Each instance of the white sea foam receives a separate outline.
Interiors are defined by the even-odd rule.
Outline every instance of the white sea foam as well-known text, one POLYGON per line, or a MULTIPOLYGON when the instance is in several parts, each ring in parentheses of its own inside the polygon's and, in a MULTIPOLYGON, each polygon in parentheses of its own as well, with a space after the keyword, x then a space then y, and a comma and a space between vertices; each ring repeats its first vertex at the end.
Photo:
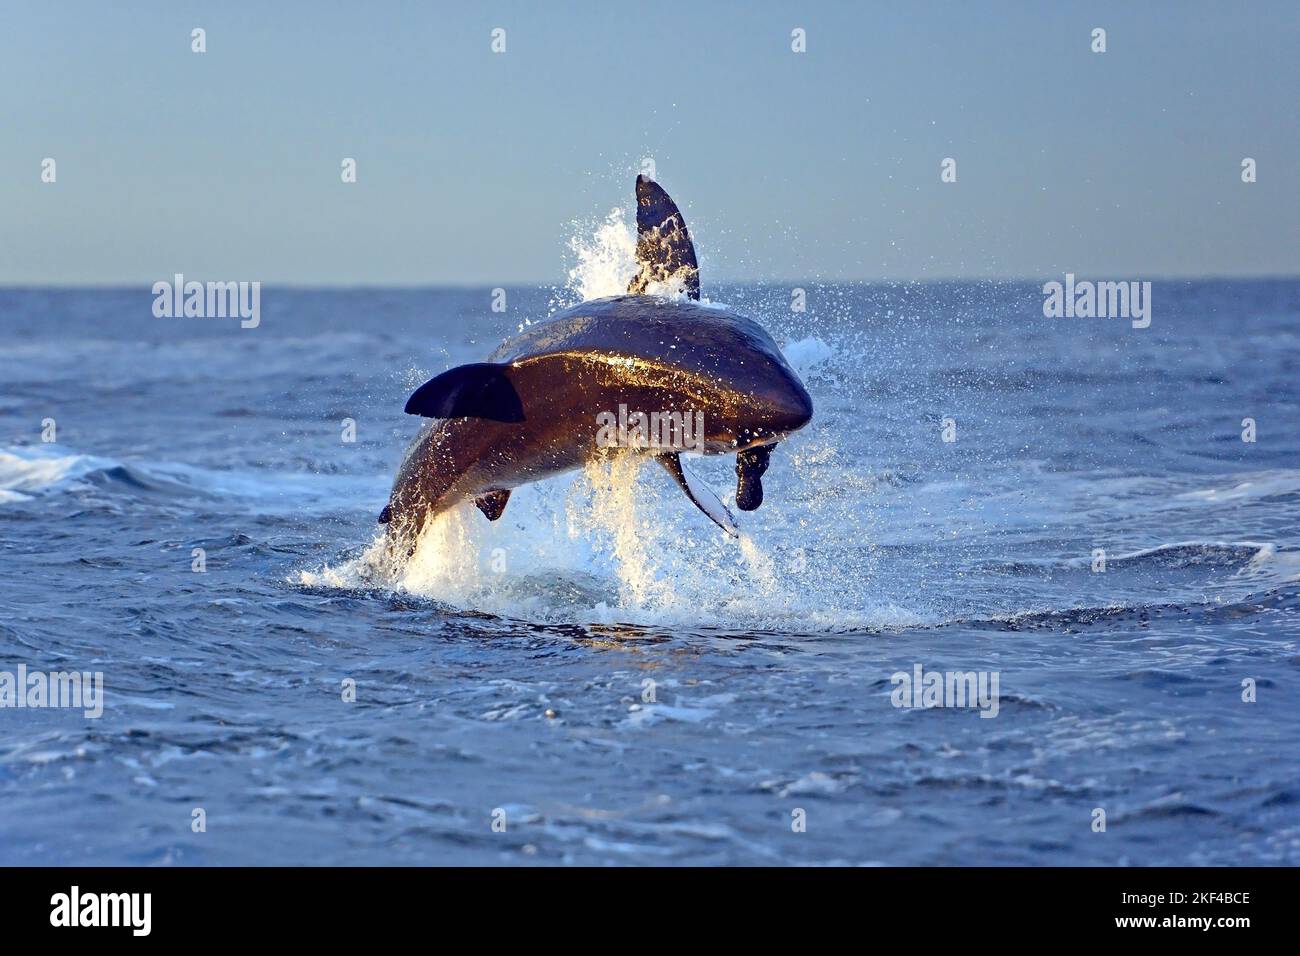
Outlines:
POLYGON ((0 501, 12 501, 25 500, 34 494, 72 482, 92 472, 115 466, 118 462, 93 456, 67 452, 55 445, 46 444, 35 446, 17 446, 0 450, 0 492, 7 492, 11 497, 0 497, 0 501))
POLYGON ((363 476, 268 471, 259 469, 206 469, 178 462, 129 462, 67 450, 59 444, 0 447, 0 504, 22 502, 41 495, 87 487, 92 476, 118 476, 155 489, 246 501, 261 511, 299 512, 316 508, 338 511, 341 504, 371 510, 380 507, 390 479, 385 475, 363 476))
POLYGON ((1178 500, 1211 503, 1238 502, 1278 496, 1294 495, 1300 492, 1300 470, 1280 470, 1272 472, 1249 476, 1227 486, 1193 490, 1175 496, 1178 500))

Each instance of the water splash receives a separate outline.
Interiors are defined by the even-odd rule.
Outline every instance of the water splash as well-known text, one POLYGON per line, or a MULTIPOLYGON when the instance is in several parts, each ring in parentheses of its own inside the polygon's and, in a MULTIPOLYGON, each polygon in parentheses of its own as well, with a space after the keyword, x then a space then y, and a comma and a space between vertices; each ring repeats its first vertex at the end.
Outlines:
POLYGON ((742 532, 739 541, 740 552, 746 567, 758 590, 762 595, 770 598, 778 593, 780 585, 777 575, 776 564, 772 557, 757 544, 750 535, 742 532))
MULTIPOLYGON (((582 302, 626 293, 630 282, 640 272, 636 257, 637 237, 634 220, 629 221, 627 212, 622 207, 615 207, 599 222, 574 222, 574 231, 566 245, 576 261, 567 271, 566 284, 552 296, 551 309, 555 311, 582 302)), ((686 273, 682 270, 662 280, 649 282, 644 294, 671 298, 684 298, 686 294, 686 273)))
POLYGON ((651 547, 657 535, 653 520, 645 511, 637 480, 646 460, 630 453, 593 460, 586 466, 579 481, 572 483, 566 508, 570 538, 593 541, 596 554, 608 554, 620 585, 620 606, 632 610, 672 607, 675 595, 671 588, 666 586, 651 547))
POLYGON ((544 622, 615 623, 751 629, 813 624, 819 629, 879 626, 913 619, 895 608, 873 607, 863 614, 841 605, 824 606, 826 598, 811 572, 769 552, 764 533, 731 540, 690 507, 671 482, 643 456, 621 453, 596 459, 574 477, 524 486, 514 492, 507 517, 489 524, 468 503, 427 521, 410 556, 392 554, 381 534, 357 556, 318 570, 296 572, 293 582, 310 587, 387 589, 412 594, 460 609, 544 622))
POLYGON ((560 298, 565 305, 624 293, 633 277, 637 274, 635 228, 626 220, 624 210, 616 206, 593 229, 591 223, 575 223, 575 231, 568 241, 568 249, 576 259, 576 264, 568 270, 564 292, 560 298))

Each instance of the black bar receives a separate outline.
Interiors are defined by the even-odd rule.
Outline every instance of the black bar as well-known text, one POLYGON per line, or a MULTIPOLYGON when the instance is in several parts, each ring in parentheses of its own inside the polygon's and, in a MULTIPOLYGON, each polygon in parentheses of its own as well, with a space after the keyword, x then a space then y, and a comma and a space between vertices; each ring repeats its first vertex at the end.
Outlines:
POLYGON ((1215 869, 959 868, 943 869, 509 869, 120 868, 12 869, 0 871, 0 911, 7 942, 37 936, 53 941, 77 932, 80 942, 113 937, 211 943, 286 940, 297 944, 375 942, 375 932, 468 933, 471 941, 493 942, 504 933, 563 933, 588 937, 602 926, 657 948, 670 940, 662 935, 667 928, 697 926, 736 940, 766 941, 775 926, 836 929, 871 941, 909 935, 918 943, 988 940, 1029 929, 1052 932, 1052 939, 1168 939, 1183 944, 1196 937, 1230 945, 1256 929, 1279 931, 1289 923, 1294 869, 1215 869), (127 909, 121 896, 109 902, 122 913, 117 927, 54 926, 61 893, 70 905, 73 885, 86 917, 101 904, 97 894, 149 894, 148 935, 135 933, 144 927, 143 908, 127 909))

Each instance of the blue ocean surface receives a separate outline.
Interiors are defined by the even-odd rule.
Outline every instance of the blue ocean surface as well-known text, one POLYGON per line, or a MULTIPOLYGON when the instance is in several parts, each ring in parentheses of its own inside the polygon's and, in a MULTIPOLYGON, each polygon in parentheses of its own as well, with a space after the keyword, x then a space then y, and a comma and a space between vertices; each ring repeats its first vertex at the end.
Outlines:
MULTIPOLYGON (((68 708, 0 708, 0 864, 867 864, 1300 864, 1300 281, 1156 281, 1149 329, 1118 319, 1044 318, 1041 282, 808 285, 806 312, 792 312, 790 288, 715 286, 705 293, 763 323, 807 382, 816 417, 774 452, 762 509, 737 515, 746 537, 726 539, 657 468, 628 459, 522 488, 495 524, 468 506, 439 520, 405 568, 379 569, 373 557, 392 475, 420 421, 401 413, 411 389, 451 365, 481 360, 504 338, 557 307, 555 289, 508 289, 506 311, 493 312, 491 290, 263 289, 257 329, 230 319, 155 318, 150 290, 0 289, 0 670, 103 672, 103 716, 68 708), (896 673, 996 674, 998 707, 898 707, 896 673)), ((695 470, 730 500, 734 458, 708 457, 695 470)))

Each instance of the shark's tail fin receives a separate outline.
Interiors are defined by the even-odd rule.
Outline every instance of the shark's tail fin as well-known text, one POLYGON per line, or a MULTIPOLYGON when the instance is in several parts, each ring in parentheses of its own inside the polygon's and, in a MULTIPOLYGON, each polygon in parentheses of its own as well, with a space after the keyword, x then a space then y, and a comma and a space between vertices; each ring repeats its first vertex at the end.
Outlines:
POLYGON ((636 181, 638 239, 636 253, 640 271, 628 286, 628 293, 644 294, 651 284, 666 284, 680 281, 687 295, 696 301, 700 298, 698 268, 695 252, 684 219, 674 202, 660 186, 642 174, 636 181))

